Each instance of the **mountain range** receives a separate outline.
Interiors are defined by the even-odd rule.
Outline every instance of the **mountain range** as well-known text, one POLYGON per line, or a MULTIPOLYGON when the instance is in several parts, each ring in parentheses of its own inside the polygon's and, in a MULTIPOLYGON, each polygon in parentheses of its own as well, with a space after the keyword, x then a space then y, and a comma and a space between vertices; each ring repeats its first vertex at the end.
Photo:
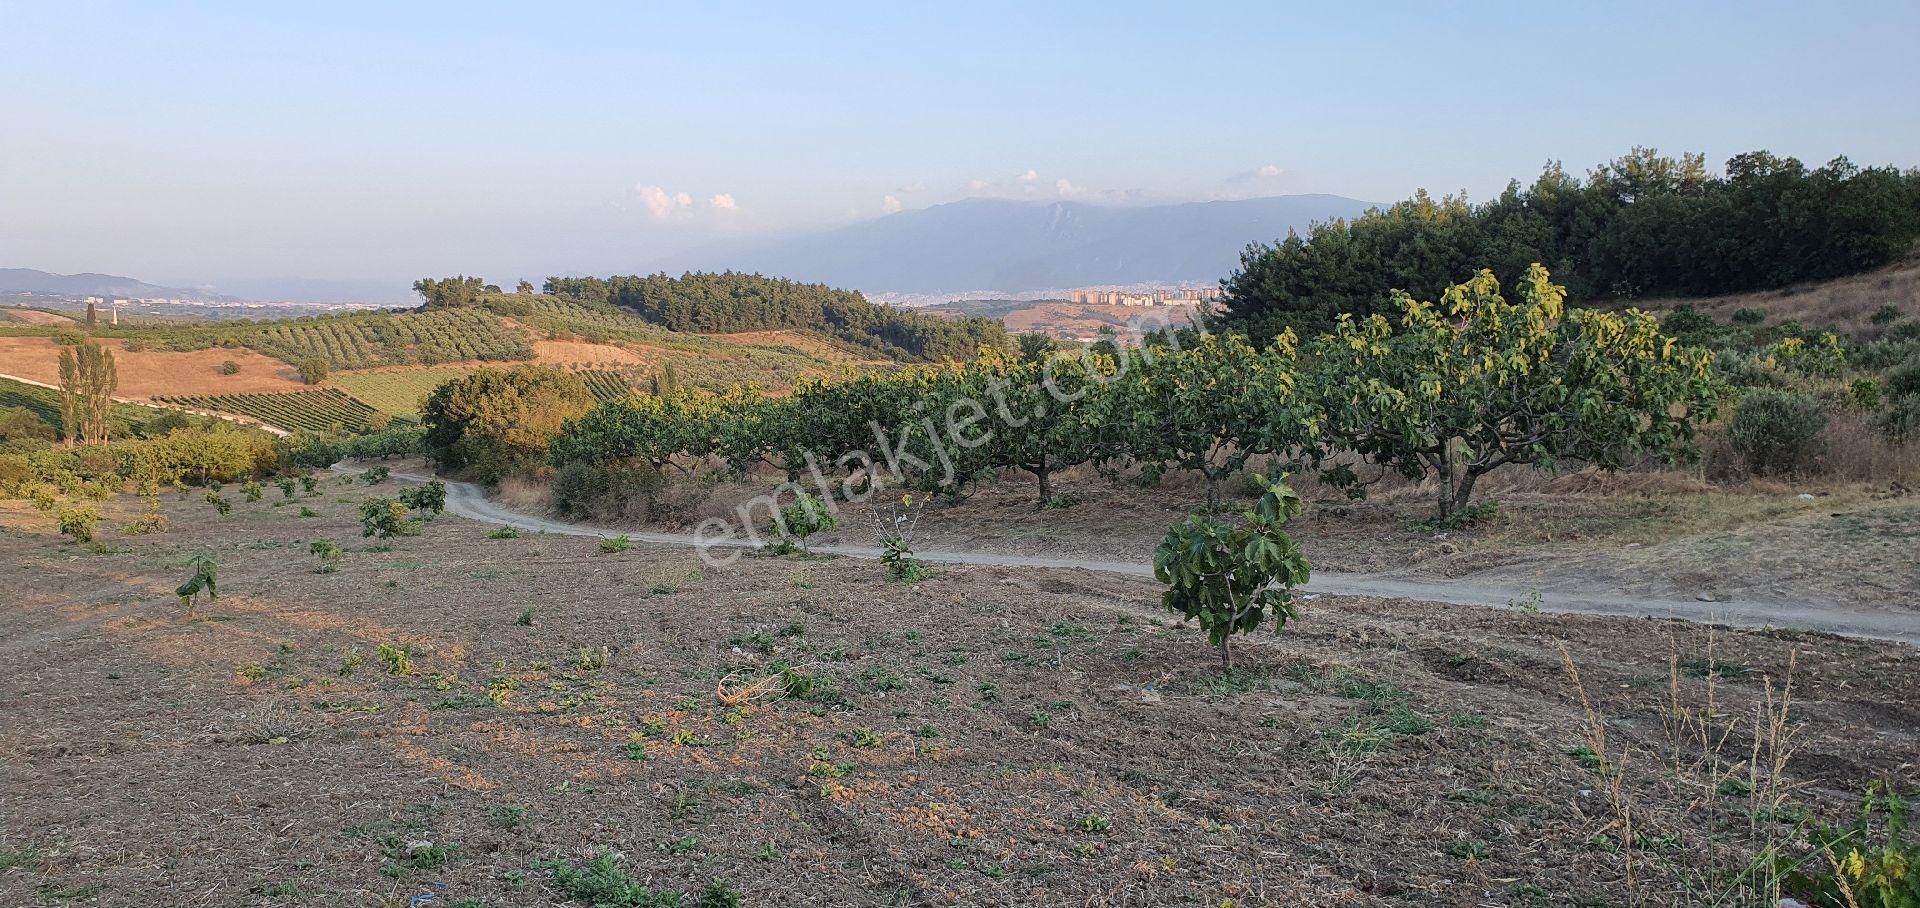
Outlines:
POLYGON ((0 293, 40 292, 76 296, 185 299, 203 302, 240 302, 239 298, 197 289, 159 286, 125 276, 91 273, 65 275, 23 268, 0 268, 0 293))
POLYGON ((654 270, 721 270, 750 271, 871 292, 924 293, 979 291, 1022 292, 1100 285, 1214 283, 1237 266, 1240 252, 1251 242, 1276 240, 1315 221, 1356 216, 1372 204, 1334 195, 1314 194, 1145 206, 1108 206, 1069 201, 1037 202, 975 198, 904 212, 823 231, 773 238, 757 238, 707 246, 658 262, 654 270))
MULTIPOLYGON (((1250 242, 1276 240, 1315 221, 1359 215, 1372 204, 1335 195, 1313 194, 1158 205, 1112 206, 1069 201, 1042 202, 973 198, 821 230, 716 243, 619 271, 750 271, 878 294, 1024 293, 1092 286, 1212 284, 1237 267, 1239 254, 1250 242)), ((22 268, 0 268, 0 292, 40 292, 79 296, 163 297, 218 303, 255 299, 309 302, 406 302, 412 299, 403 282, 308 279, 259 280, 221 286, 226 293, 156 285, 128 277, 93 273, 65 275, 22 268)))

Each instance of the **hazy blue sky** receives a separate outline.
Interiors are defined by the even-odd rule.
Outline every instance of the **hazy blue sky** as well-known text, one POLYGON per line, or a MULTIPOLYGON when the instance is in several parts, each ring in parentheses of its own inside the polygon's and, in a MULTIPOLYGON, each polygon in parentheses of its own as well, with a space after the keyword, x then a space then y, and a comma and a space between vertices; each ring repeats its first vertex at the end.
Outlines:
POLYGON ((120 272, 156 281, 232 283, 281 276, 392 280, 457 271, 507 277, 639 268, 657 256, 729 233, 812 227, 975 195, 1179 200, 1319 191, 1388 202, 1421 187, 1485 197, 1554 158, 1579 171, 1639 144, 1725 157, 1761 147, 1820 163, 1841 152, 1862 163, 1920 165, 1920 3, 1454 4, 1121 3, 673 5, 376 3, 135 5, 0 0, 0 266, 120 272))

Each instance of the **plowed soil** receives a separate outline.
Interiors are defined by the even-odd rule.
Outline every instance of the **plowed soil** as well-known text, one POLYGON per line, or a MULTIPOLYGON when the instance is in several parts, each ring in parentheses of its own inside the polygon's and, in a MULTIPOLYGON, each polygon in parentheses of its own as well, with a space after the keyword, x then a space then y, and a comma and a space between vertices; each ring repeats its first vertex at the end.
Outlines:
POLYGON ((633 879, 693 898, 718 878, 756 905, 1046 905, 1695 904, 1713 901, 1768 843, 1800 855, 1800 822, 1843 819, 1869 780, 1920 786, 1920 660, 1905 646, 1650 621, 1545 616, 1394 600, 1316 597, 1278 637, 1263 632, 1236 645, 1240 668, 1223 674, 1203 637, 1159 610, 1152 582, 1076 571, 951 567, 914 586, 887 581, 879 564, 855 560, 750 558, 717 570, 677 548, 604 552, 593 538, 488 538, 492 528, 445 515, 416 536, 379 544, 360 538, 353 514, 360 497, 394 491, 329 477, 317 495, 243 502, 222 518, 195 493, 167 499, 169 532, 128 538, 112 529, 138 502, 113 502, 96 552, 59 540, 48 517, 19 502, 0 504, 0 561, 11 584, 0 665, 0 904, 279 905, 537 905, 569 903, 551 868, 612 849, 633 879), (172 593, 195 552, 219 559, 221 596, 188 615, 172 593), (1763 732, 1791 688, 1788 744, 1763 732), (319 538, 347 548, 331 573, 307 550, 319 538))

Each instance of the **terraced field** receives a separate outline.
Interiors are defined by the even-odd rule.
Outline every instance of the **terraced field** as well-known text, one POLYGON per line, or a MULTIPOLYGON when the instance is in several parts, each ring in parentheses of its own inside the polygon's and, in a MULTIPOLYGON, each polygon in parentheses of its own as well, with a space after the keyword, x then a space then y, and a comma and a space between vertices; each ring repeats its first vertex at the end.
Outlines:
POLYGON ((240 415, 288 431, 335 431, 363 432, 370 430, 369 419, 379 411, 337 388, 284 393, 228 395, 184 396, 160 398, 168 402, 196 408, 240 415))

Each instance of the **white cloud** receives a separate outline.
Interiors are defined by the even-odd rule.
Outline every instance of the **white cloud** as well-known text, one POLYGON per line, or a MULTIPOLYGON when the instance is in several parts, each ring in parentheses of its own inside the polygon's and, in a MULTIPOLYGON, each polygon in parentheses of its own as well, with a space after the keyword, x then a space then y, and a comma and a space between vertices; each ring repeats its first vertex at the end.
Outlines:
POLYGON ((992 184, 987 180, 978 178, 969 181, 968 186, 969 190, 977 192, 987 189, 992 184))
POLYGON ((1019 182, 1027 184, 1033 184, 1038 182, 1039 175, 1036 169, 1029 169, 1017 178, 1019 182))
POLYGON ((736 201, 732 195, 727 193, 721 193, 712 196, 709 202, 710 207, 721 210, 735 210, 737 207, 736 201))
POLYGON ((892 195, 887 195, 883 197, 881 207, 882 211, 889 214, 901 211, 903 206, 900 200, 892 195))
POLYGON ((656 220, 664 220, 679 209, 690 207, 693 203, 692 197, 685 192, 671 193, 656 185, 648 184, 635 185, 634 191, 656 220))
POLYGON ((1274 164, 1266 164, 1250 170, 1238 172, 1228 176, 1225 182, 1230 185, 1241 185, 1252 184, 1279 178, 1285 174, 1284 169, 1274 164))
POLYGON ((1086 194, 1086 190, 1076 186, 1064 177, 1056 180, 1055 187, 1057 194, 1063 198, 1069 198, 1086 194))

